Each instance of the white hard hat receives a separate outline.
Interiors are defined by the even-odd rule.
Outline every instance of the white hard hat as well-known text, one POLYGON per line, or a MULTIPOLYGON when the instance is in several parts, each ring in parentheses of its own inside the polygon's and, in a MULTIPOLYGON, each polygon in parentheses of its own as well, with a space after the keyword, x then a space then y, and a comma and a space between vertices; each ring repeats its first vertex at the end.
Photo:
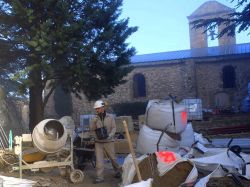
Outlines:
POLYGON ((94 104, 94 108, 93 106, 94 109, 102 107, 106 106, 105 105, 104 101, 100 100, 97 100, 94 104))

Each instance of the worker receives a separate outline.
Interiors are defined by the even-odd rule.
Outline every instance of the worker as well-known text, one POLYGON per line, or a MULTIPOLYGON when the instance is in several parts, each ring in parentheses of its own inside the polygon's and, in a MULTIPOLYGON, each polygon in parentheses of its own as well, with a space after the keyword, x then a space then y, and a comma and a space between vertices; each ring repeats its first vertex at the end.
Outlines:
POLYGON ((95 117, 91 120, 90 129, 91 130, 95 131, 96 138, 95 141, 96 166, 96 177, 93 183, 100 183, 104 182, 104 155, 108 157, 110 160, 113 167, 115 171, 115 177, 118 178, 120 177, 120 168, 119 164, 116 163, 115 155, 114 142, 114 136, 116 132, 116 126, 114 118, 111 114, 106 113, 105 105, 104 101, 100 100, 97 100, 94 104, 94 108, 96 112, 96 113, 95 117))

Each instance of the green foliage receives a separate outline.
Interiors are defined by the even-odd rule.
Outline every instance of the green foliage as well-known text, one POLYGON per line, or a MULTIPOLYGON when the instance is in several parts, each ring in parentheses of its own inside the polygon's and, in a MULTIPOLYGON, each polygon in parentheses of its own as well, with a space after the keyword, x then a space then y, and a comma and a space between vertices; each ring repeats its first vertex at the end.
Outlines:
POLYGON ((1 56, 0 65, 7 64, 6 69, 11 72, 17 74, 15 76, 22 85, 22 88, 30 89, 26 83, 36 84, 39 80, 43 88, 48 80, 53 80, 54 87, 61 83, 65 89, 78 95, 83 90, 88 98, 92 99, 112 93, 114 87, 122 83, 122 78, 131 70, 130 63, 130 58, 135 52, 135 48, 128 48, 128 44, 124 41, 138 28, 134 27, 128 27, 128 19, 120 19, 122 0, 87 0, 83 1, 73 0, 68 1, 60 0, 49 0, 39 1, 35 0, 25 1, 16 1, 3 0, 0 4, 0 48, 4 49, 1 56), (40 80, 29 75, 34 71, 36 75, 41 74, 40 80), (34 64, 40 66, 35 70, 34 64), (19 72, 26 73, 20 77, 19 72), (28 82, 24 79, 32 79, 28 82))
MULTIPOLYGON (((248 1, 244 0, 237 0, 237 1, 236 10, 235 12, 231 13, 226 17, 221 17, 209 19, 200 19, 192 22, 193 26, 193 28, 199 28, 203 27, 207 28, 205 32, 210 29, 212 29, 218 25, 224 25, 226 26, 220 33, 219 32, 217 37, 219 38, 226 34, 230 36, 234 36, 235 34, 235 30, 238 34, 239 33, 243 31, 248 31, 248 34, 250 34, 249 30, 250 24, 250 4, 248 1), (243 9, 241 11, 237 11, 238 7, 243 9)), ((232 2, 236 1, 236 0, 231 0, 231 2, 232 2)))
POLYGON ((125 115, 132 116, 133 119, 135 119, 139 116, 137 115, 145 114, 147 103, 148 102, 135 102, 131 103, 123 103, 115 104, 111 106, 114 112, 117 116, 121 116, 125 115))
MULTIPOLYGON (((24 1, 16 0, 1 0, 0 3, 0 74, 4 68, 5 79, 7 74, 12 74, 22 93, 29 93, 31 116, 40 116, 35 113, 43 112, 43 109, 37 106, 44 107, 48 98, 52 92, 44 96, 43 91, 46 85, 51 86, 46 88, 52 91, 60 84, 64 90, 78 95, 83 91, 89 99, 93 99, 110 94, 114 91, 114 87, 124 82, 123 78, 127 73, 131 71, 130 62, 130 57, 135 54, 135 48, 129 48, 126 39, 138 29, 135 27, 128 27, 128 19, 120 19, 122 0, 86 0, 82 1, 76 0, 45 0, 41 1, 35 0, 24 1)), ((37 124, 36 120, 30 120, 30 123, 37 124)))

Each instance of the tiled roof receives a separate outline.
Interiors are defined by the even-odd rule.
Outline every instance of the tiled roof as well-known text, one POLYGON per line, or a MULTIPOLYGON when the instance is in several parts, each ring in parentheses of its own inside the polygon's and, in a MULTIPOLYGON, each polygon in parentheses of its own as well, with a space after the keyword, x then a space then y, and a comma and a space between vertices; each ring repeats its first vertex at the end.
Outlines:
MULTIPOLYGON (((131 60, 132 64, 137 65, 141 65, 150 62, 154 62, 167 61, 185 59, 191 58, 212 57, 216 57, 230 55, 237 55, 250 53, 250 43, 246 43, 244 44, 228 45, 212 47, 204 48, 199 48, 187 50, 174 51, 170 52, 152 53, 153 54, 136 55, 131 58, 131 60)), ((172 62, 167 62, 170 63, 172 62)))

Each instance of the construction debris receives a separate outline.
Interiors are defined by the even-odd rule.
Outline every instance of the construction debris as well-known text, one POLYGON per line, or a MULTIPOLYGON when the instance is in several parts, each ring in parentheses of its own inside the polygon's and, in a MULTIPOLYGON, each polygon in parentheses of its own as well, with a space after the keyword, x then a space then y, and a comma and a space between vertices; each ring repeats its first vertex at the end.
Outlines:
POLYGON ((36 183, 36 181, 29 180, 25 179, 21 179, 12 177, 8 177, 0 175, 0 186, 9 187, 31 187, 35 185, 36 183))
POLYGON ((233 183, 237 186, 242 186, 242 180, 250 180, 250 155, 243 152, 243 150, 250 148, 248 140, 241 141, 240 139, 232 140, 234 139, 214 139, 210 140, 203 137, 202 134, 194 132, 191 123, 183 122, 184 114, 182 109, 175 112, 176 105, 171 102, 160 102, 153 100, 147 108, 145 124, 140 129, 140 130, 137 142, 137 153, 142 154, 136 159, 139 163, 139 169, 143 181, 139 183, 131 160, 131 156, 126 157, 123 167, 122 186, 128 186, 134 183, 133 187, 139 186, 148 179, 150 179, 152 187, 169 186, 169 187, 186 186, 204 187, 210 184, 208 182, 214 180, 214 177, 218 177, 226 179, 231 178, 233 183), (175 133, 180 135, 181 141, 168 134, 171 133, 175 133), (163 112, 165 114, 168 113, 168 120, 164 120, 163 112), (153 105, 157 105, 157 107, 152 111, 153 105), (167 109, 172 108, 172 115, 171 111, 167 111, 167 109), (152 125, 147 125, 149 121, 152 125), (153 121, 159 124, 151 123, 153 121), (170 106, 165 106, 166 104, 170 106))

